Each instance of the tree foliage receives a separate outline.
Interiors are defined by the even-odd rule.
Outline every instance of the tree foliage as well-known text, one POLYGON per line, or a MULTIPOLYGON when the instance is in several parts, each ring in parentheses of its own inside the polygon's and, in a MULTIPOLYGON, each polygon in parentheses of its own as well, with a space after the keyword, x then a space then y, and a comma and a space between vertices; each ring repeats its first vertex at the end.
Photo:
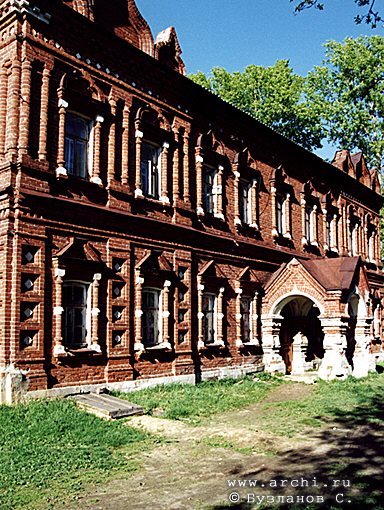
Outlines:
POLYGON ((362 150, 371 165, 383 169, 384 161, 384 38, 379 36, 348 38, 341 43, 333 41, 325 43, 326 55, 322 66, 315 67, 313 71, 308 74, 306 85, 306 103, 308 108, 320 112, 322 122, 327 140, 340 148, 362 150))
POLYGON ((292 71, 287 60, 280 60, 270 67, 265 67, 253 65, 248 66, 244 71, 231 73, 220 67, 213 68, 209 77, 200 72, 189 76, 191 79, 240 109, 248 113, 278 132, 309 149, 321 147, 322 129, 317 120, 319 112, 315 103, 308 107, 303 98, 305 79, 292 71))
MULTIPOLYGON (((363 22, 370 24, 372 28, 376 28, 379 22, 383 21, 383 18, 379 10, 376 5, 376 0, 354 0, 355 4, 359 7, 365 8, 364 14, 355 16, 355 21, 357 25, 363 22)), ((295 9, 294 9, 296 13, 300 12, 306 9, 314 7, 319 10, 324 10, 324 3, 320 0, 290 0, 290 2, 296 3, 295 9)))

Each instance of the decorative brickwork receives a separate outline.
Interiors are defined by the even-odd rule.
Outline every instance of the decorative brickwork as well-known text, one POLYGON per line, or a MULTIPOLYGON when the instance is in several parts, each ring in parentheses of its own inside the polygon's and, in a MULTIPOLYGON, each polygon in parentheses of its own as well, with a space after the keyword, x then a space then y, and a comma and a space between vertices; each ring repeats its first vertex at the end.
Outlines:
POLYGON ((332 165, 327 163, 187 80, 175 29, 166 29, 155 39, 133 0, 114 0, 113 10, 107 0, 25 0, 0 4, 0 162, 0 298, 0 399, 10 401, 22 392, 85 385, 137 384, 150 378, 194 377, 198 380, 206 374, 242 373, 262 369, 288 371, 320 366, 320 376, 328 378, 344 375, 351 370, 360 377, 368 372, 369 351, 381 351, 383 279, 380 255, 379 212, 383 203, 377 173, 367 168, 363 155, 339 151, 332 165))

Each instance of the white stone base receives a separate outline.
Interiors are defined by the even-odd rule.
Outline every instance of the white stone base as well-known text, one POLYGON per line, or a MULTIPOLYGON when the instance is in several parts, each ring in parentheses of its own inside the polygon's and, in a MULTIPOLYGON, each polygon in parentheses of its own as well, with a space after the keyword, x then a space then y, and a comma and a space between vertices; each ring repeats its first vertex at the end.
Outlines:
POLYGON ((26 376, 27 375, 27 371, 17 368, 12 364, 0 369, 0 404, 9 404, 21 401, 25 398, 27 393, 29 382, 26 376))
POLYGON ((348 362, 344 353, 337 352, 336 350, 326 350, 324 357, 321 362, 318 373, 318 377, 323 380, 329 381, 330 380, 338 379, 342 380, 351 375, 351 368, 348 362))
POLYGON ((269 373, 280 373, 285 374, 286 370, 286 367, 284 362, 282 358, 279 354, 275 353, 271 354, 264 354, 263 358, 263 362, 265 365, 265 371, 269 373))

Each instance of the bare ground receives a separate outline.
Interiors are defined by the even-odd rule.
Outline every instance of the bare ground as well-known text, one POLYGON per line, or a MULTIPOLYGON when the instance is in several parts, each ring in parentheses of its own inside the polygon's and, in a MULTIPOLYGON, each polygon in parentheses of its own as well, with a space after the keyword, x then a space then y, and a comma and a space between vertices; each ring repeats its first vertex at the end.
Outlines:
POLYGON ((376 502, 382 498, 382 460, 383 445, 381 425, 367 426, 363 416, 357 422, 354 416, 341 416, 318 428, 305 428, 297 439, 274 434, 258 427, 258 417, 263 413, 271 412, 269 404, 289 400, 301 399, 312 391, 314 387, 298 383, 292 383, 280 387, 273 391, 265 401, 242 410, 224 413, 207 420, 197 428, 182 422, 146 416, 131 418, 129 424, 159 435, 168 439, 150 452, 143 451, 139 460, 142 467, 136 473, 117 478, 90 490, 73 505, 70 509, 115 510, 219 510, 226 508, 245 510, 261 507, 250 502, 255 496, 270 495, 277 496, 290 494, 324 496, 326 503, 315 507, 339 508, 343 506, 334 502, 344 500, 347 508, 361 508, 359 501, 365 500, 364 508, 378 509, 376 502), (258 479, 257 488, 229 487, 228 480, 252 480, 258 479), (240 497, 240 503, 235 502, 229 503, 230 495, 233 491, 240 497), (295 478, 304 488, 287 488, 295 478), (369 494, 362 494, 362 484, 369 482, 370 488, 369 494), (272 480, 278 480, 278 487, 270 487, 272 480))

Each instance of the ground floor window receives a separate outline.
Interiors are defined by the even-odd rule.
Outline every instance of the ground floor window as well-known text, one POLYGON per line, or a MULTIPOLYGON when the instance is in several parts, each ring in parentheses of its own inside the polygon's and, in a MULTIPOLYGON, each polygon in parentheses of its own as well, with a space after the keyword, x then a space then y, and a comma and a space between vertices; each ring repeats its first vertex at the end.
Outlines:
POLYGON ((242 339, 243 343, 251 342, 252 338, 252 329, 251 316, 252 302, 251 298, 247 297, 243 297, 241 300, 241 331, 242 339))
POLYGON ((144 288, 142 296, 142 334, 143 344, 148 345, 155 345, 159 343, 161 336, 161 293, 160 289, 150 288, 144 288))
POLYGON ((63 340, 65 345, 71 347, 83 347, 87 345, 87 335, 88 331, 87 324, 87 311, 89 308, 88 304, 89 284, 78 282, 65 282, 63 285, 63 340))
POLYGON ((215 294, 207 293, 203 297, 203 337, 205 343, 214 343, 217 339, 217 297, 215 294))

